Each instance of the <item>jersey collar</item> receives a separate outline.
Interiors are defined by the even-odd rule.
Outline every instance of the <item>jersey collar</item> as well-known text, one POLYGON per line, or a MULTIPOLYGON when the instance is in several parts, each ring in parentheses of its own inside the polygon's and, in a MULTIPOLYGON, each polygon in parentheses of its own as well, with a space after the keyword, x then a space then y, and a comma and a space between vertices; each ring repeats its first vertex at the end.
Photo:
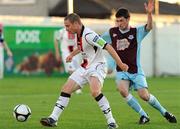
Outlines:
POLYGON ((127 26, 129 27, 125 30, 123 30, 119 29, 119 30, 122 34, 126 33, 130 31, 130 26, 127 26))
POLYGON ((78 42, 79 40, 80 42, 80 40, 82 37, 84 30, 84 29, 85 28, 83 24, 81 31, 80 36, 77 35, 78 42))
POLYGON ((84 29, 85 28, 83 24, 82 26, 81 33, 80 32, 80 37, 82 37, 84 29))

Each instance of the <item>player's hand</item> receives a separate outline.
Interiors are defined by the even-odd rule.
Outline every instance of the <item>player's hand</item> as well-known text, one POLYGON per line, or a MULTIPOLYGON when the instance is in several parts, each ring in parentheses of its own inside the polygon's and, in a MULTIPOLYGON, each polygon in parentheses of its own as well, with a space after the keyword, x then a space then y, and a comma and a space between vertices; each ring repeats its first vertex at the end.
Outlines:
POLYGON ((9 50, 7 50, 7 55, 10 57, 14 56, 13 55, 11 51, 9 50))
POLYGON ((121 71, 127 72, 129 68, 129 66, 127 64, 123 63, 120 68, 123 70, 121 71))
POLYGON ((146 3, 144 3, 145 9, 147 13, 152 13, 154 9, 154 0, 148 0, 148 4, 146 3))
POLYGON ((71 62, 73 57, 70 55, 66 58, 66 62, 71 62))

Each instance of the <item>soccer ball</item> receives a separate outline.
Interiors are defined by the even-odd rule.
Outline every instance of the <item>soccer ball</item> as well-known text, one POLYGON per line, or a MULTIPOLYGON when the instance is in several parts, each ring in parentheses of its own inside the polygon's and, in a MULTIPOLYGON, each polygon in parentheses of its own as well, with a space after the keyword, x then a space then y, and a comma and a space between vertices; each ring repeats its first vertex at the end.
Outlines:
POLYGON ((16 119, 16 120, 20 122, 24 122, 29 118, 31 114, 31 110, 27 105, 23 104, 20 104, 16 106, 15 107, 13 111, 13 115, 16 119))

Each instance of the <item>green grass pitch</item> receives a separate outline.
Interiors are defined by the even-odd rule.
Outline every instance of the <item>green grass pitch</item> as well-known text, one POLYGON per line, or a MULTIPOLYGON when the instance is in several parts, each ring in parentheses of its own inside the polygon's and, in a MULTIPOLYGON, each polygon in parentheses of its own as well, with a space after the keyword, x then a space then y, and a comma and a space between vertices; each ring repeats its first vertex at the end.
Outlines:
MULTIPOLYGON (((12 78, 6 78, 0 81, 0 129, 47 129, 47 127, 41 126, 39 122, 40 118, 48 116, 51 112, 58 97, 60 92, 60 88, 66 80, 66 78, 58 77, 43 78, 39 77, 14 77, 12 78), (32 111, 32 115, 30 119, 26 122, 17 122, 13 117, 12 113, 14 106, 21 103, 29 105, 32 111)), ((106 79, 104 84, 103 91, 104 95, 108 98, 115 118, 119 126, 119 129, 180 129, 180 123, 179 125, 180 117, 180 77, 168 77, 166 78, 148 78, 149 91, 156 96, 161 103, 163 105, 171 112, 177 117, 178 123, 176 124, 171 124, 166 121, 157 111, 141 100, 137 97, 136 92, 132 92, 137 98, 146 112, 149 114, 151 121, 146 125, 138 125, 137 122, 139 119, 139 115, 132 110, 125 102, 116 90, 114 79, 106 79)), ((56 129, 106 129, 106 123, 105 119, 96 102, 91 96, 89 92, 89 86, 86 86, 83 90, 83 94, 79 95, 74 94, 71 98, 70 103, 61 116, 56 129)))

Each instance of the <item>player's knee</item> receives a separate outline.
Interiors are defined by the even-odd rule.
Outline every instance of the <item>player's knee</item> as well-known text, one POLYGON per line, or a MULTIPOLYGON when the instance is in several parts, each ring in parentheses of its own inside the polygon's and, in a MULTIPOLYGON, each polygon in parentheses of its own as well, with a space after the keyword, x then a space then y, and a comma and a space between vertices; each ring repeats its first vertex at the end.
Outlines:
POLYGON ((142 100, 147 101, 148 101, 150 97, 149 93, 147 89, 143 88, 144 89, 139 89, 138 92, 138 94, 142 100))
POLYGON ((91 91, 91 95, 95 98, 101 93, 98 91, 91 91))
POLYGON ((119 88, 118 89, 122 97, 124 97, 124 98, 128 96, 128 94, 129 94, 127 90, 119 88))
POLYGON ((122 97, 126 98, 128 96, 128 92, 124 92, 122 91, 119 93, 123 96, 122 97))
POLYGON ((62 87, 61 92, 69 93, 67 94, 72 94, 73 90, 71 87, 66 84, 62 87))
POLYGON ((141 94, 139 95, 142 100, 147 101, 149 100, 149 94, 141 94))

